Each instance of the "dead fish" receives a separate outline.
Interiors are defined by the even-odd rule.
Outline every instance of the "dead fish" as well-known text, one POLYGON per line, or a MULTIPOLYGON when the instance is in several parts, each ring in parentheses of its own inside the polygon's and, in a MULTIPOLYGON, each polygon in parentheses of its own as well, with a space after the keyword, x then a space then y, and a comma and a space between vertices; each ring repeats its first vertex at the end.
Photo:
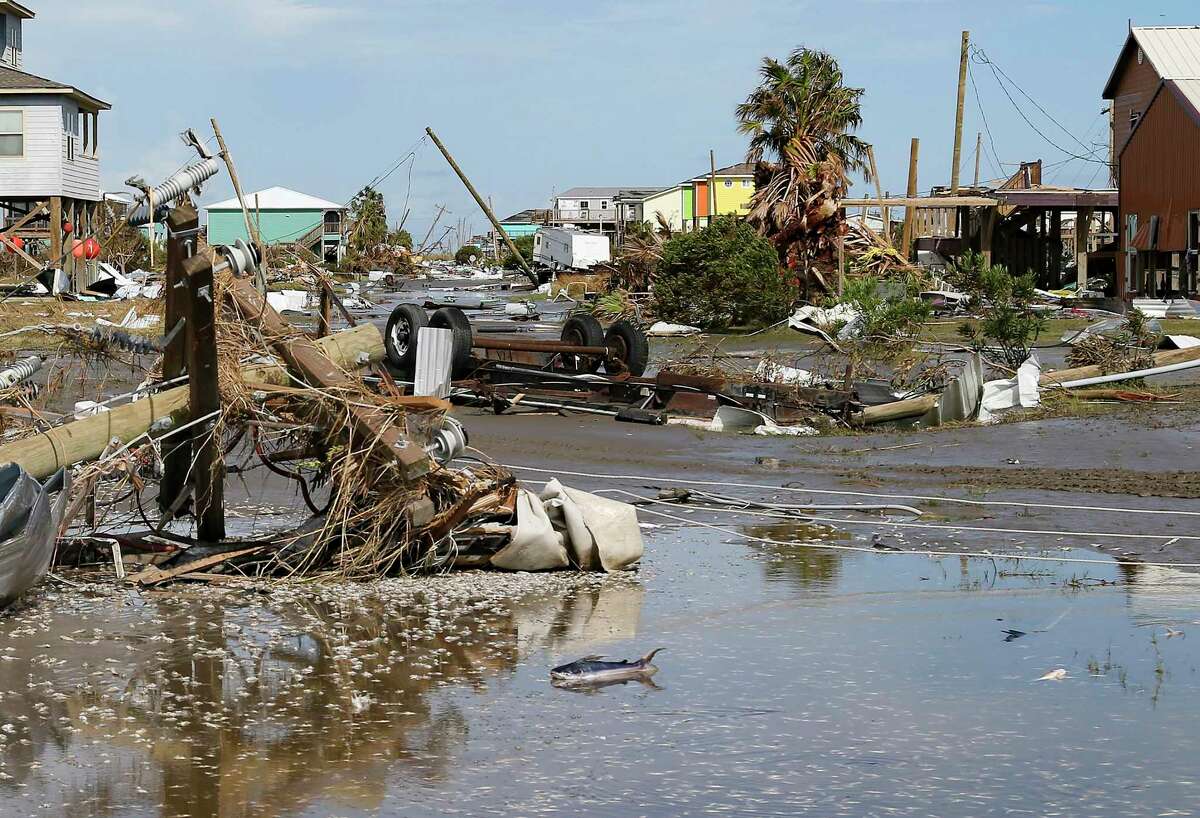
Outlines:
POLYGON ((657 673, 658 668, 650 662, 656 654, 663 649, 659 648, 632 662, 627 660, 607 661, 598 655, 588 656, 574 662, 553 668, 550 672, 552 683, 558 686, 596 686, 619 682, 647 679, 657 673))
POLYGON ((1038 678, 1037 681, 1042 681, 1046 680, 1053 681, 1060 681, 1068 678, 1068 670, 1060 668, 1048 672, 1044 675, 1038 678))

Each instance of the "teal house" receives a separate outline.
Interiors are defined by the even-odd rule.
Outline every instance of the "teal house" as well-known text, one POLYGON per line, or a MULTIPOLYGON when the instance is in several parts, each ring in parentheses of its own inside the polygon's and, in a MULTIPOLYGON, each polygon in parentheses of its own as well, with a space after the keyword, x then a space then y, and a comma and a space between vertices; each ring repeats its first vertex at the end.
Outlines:
MULTIPOLYGON (((246 205, 265 245, 301 244, 329 263, 339 263, 345 253, 346 241, 344 229, 347 206, 282 187, 271 188, 245 194, 246 205)), ((237 198, 206 206, 208 239, 210 245, 233 244, 237 239, 248 240, 244 217, 237 198)))

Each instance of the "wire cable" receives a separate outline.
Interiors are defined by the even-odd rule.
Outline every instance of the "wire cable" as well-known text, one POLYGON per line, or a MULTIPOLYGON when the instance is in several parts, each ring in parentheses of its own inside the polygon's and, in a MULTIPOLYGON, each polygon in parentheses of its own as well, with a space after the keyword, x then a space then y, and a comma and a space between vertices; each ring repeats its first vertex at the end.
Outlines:
MULTIPOLYGON (((974 500, 963 498, 929 495, 892 494, 845 490, 819 489, 719 481, 696 480, 640 475, 623 475, 577 472, 508 464, 499 464, 510 470, 608 480, 638 481, 644 483, 671 483, 697 486, 730 487, 759 490, 844 496, 856 496, 890 500, 911 500, 949 503, 985 507, 1007 507, 1161 515, 1200 516, 1200 511, 1192 511, 1168 509, 1149 509, 990 500, 974 500)), ((1165 539, 1175 535, 1162 534, 1145 536, 1165 539)), ((1200 536, 1190 537, 1186 538, 1200 540, 1200 536)))

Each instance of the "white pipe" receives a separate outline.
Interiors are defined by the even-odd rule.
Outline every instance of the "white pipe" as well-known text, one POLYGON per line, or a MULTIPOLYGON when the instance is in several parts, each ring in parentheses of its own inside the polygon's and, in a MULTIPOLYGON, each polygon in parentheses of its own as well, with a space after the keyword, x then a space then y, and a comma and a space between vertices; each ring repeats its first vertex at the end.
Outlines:
POLYGON ((1098 376, 1053 384, 1055 386, 1066 388, 1073 388, 1121 381, 1163 374, 1200 367, 1200 359, 1128 372, 1098 376))

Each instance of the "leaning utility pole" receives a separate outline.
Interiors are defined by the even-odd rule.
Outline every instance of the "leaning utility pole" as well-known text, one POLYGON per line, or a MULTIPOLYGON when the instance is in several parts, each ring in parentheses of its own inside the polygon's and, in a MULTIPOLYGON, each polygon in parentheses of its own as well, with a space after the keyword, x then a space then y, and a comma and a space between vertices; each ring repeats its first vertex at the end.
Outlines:
POLYGON ((952 168, 951 173, 951 194, 957 194, 959 190, 962 137, 969 52, 969 31, 963 31, 961 47, 957 99, 952 168))
POLYGON ((488 218, 497 232, 504 240, 510 252, 516 257, 524 272, 536 287, 540 284, 537 275, 532 269, 503 229, 494 214, 453 158, 444 145, 431 128, 427 127, 426 132, 447 160, 450 165, 488 218))

